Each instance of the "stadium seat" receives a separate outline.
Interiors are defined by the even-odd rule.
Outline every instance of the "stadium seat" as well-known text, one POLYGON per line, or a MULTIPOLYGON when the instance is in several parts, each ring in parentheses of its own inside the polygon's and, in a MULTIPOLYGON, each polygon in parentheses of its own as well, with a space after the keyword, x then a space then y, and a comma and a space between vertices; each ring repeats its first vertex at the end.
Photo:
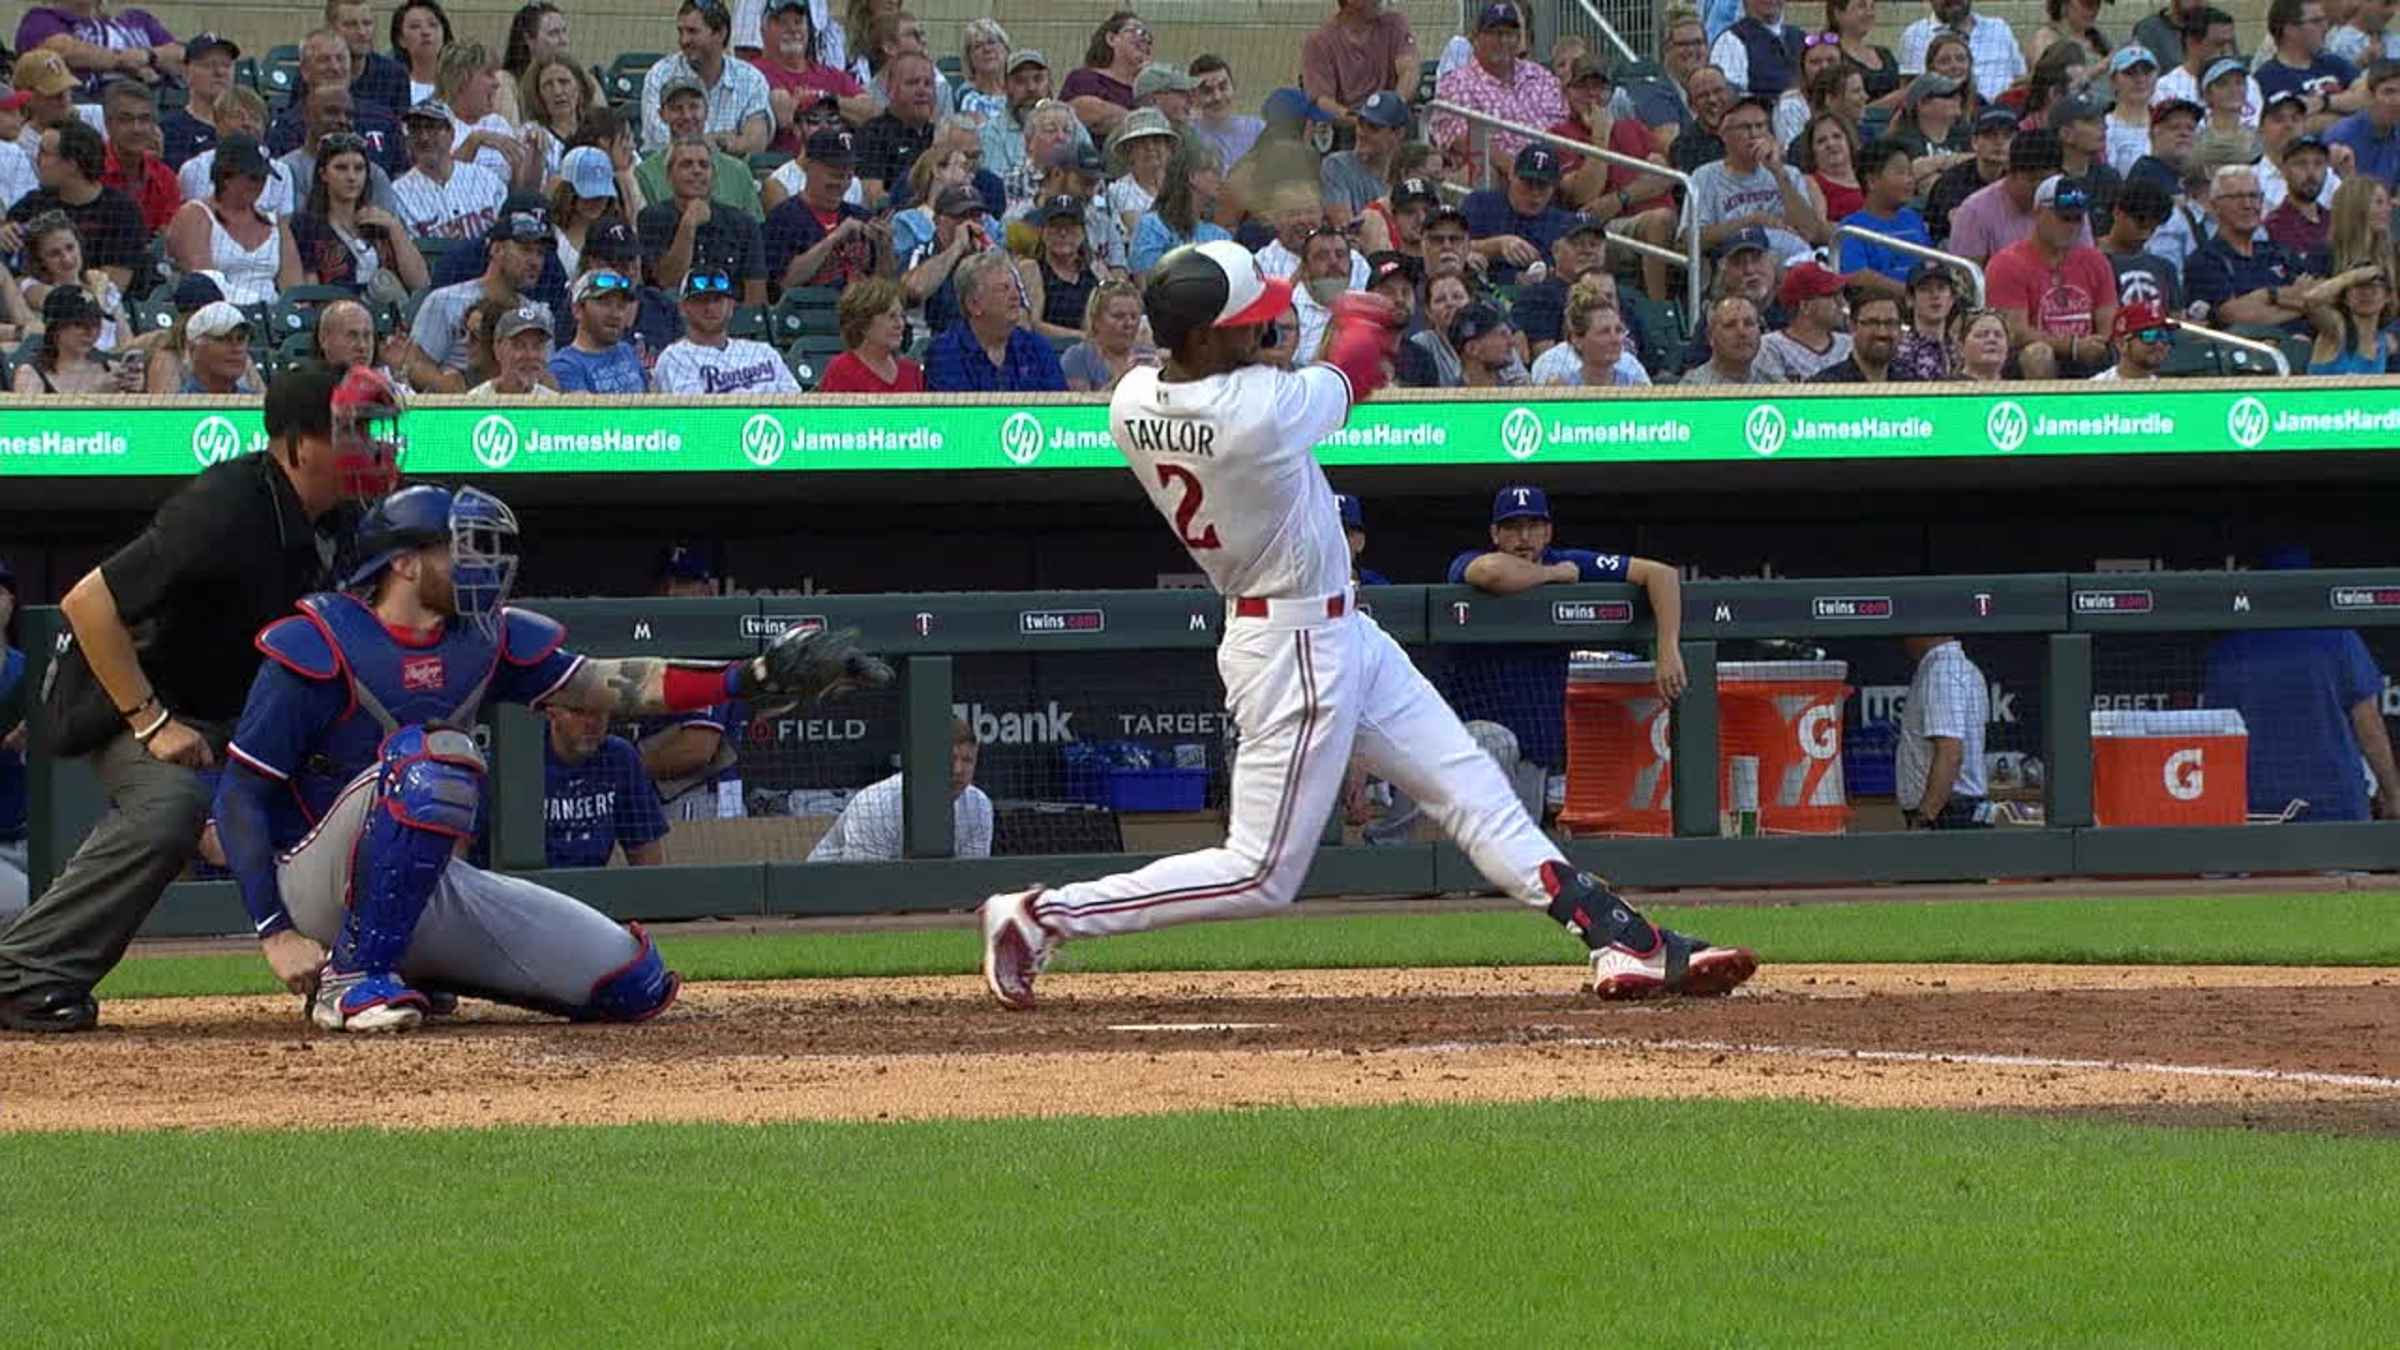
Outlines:
MULTIPOLYGON (((2276 373, 2272 362, 2263 355, 2243 348, 2227 347, 2219 354, 2226 376, 2272 377, 2276 373)), ((2306 370, 2306 358, 2304 354, 2302 359, 2292 363, 2294 374, 2306 370)), ((2279 346, 2282 338, 2272 340, 2279 346)))
POLYGON ((433 238, 417 238, 412 240, 423 258, 429 275, 439 271, 440 261, 459 241, 433 238))
POLYGON ((955 85, 963 80, 963 60, 958 54, 944 55, 936 60, 937 71, 955 85))
POLYGON ((822 287, 805 287, 787 290, 769 313, 768 341, 783 345, 805 336, 838 333, 837 311, 840 295, 838 289, 822 287))
POLYGON ((262 371, 269 379, 302 362, 314 359, 317 353, 313 331, 304 330, 283 336, 272 348, 267 358, 261 361, 262 371))
POLYGON ((300 51, 298 45, 284 44, 269 49, 258 71, 259 91, 271 101, 277 98, 289 99, 298 93, 300 85, 299 69, 300 51))
POLYGON ((727 331, 731 337, 744 339, 763 340, 769 335, 768 311, 763 307, 738 304, 729 322, 727 331))
POLYGON ((749 168, 754 178, 762 182, 794 157, 788 152, 770 150, 748 156, 749 168))
POLYGON ((303 284, 284 290, 273 304, 269 324, 278 342, 295 334, 312 334, 318 311, 334 301, 353 298, 349 289, 337 286, 303 284))
POLYGON ((1439 65, 1438 60, 1426 60, 1421 63, 1420 74, 1413 101, 1421 103, 1431 99, 1436 95, 1439 65))
POLYGON ((256 91, 260 91, 261 81, 258 59, 245 56, 236 61, 233 78, 236 85, 256 91))
POLYGON ((2286 336, 2279 344, 2295 375, 2306 373, 2313 354, 2314 338, 2305 336, 2286 336))
POLYGON ((172 327, 176 317, 172 304, 155 296, 132 298, 127 304, 128 316, 139 333, 162 331, 172 327))
POLYGON ((843 347, 838 335, 814 333, 803 336, 788 345, 785 351, 786 362, 803 389, 813 391, 831 359, 842 351, 843 347))
POLYGON ((2166 361, 2160 369, 2164 377, 2212 377, 2223 373, 2216 344, 2188 334, 2179 333, 2171 347, 2166 361))
POLYGON ((654 52, 625 52, 615 57, 602 75, 601 86, 604 95, 611 103, 638 101, 647 72, 662 58, 663 54, 654 52))
POLYGON ((1679 368, 1684 342, 1679 305, 1654 300, 1637 287, 1619 283, 1619 300, 1639 324, 1643 340, 1635 354, 1655 380, 1663 370, 1679 368))

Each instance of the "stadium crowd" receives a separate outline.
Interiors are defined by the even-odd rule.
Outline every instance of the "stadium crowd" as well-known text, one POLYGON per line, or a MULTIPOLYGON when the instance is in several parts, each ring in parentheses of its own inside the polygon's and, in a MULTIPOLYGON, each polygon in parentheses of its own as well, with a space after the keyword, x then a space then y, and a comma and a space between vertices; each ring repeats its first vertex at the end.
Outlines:
POLYGON ((492 43, 456 29, 438 0, 326 0, 321 26, 266 54, 94 0, 24 10, 0 103, 0 365, 16 393, 255 393, 280 365, 312 355, 379 366, 416 391, 578 394, 1102 390, 1153 353, 1139 306, 1140 277, 1176 244, 1232 236, 1300 286, 1272 359, 1307 361, 1340 292, 1373 288, 1408 314, 1399 377, 1413 387, 2136 378, 2222 369, 2217 349, 2178 330, 2199 323, 2277 345, 2307 374, 2383 373, 2392 359, 2396 269, 2390 184, 2400 171, 2400 44, 2385 0, 2272 0, 2255 57, 2240 54, 2233 18, 2201 1, 2173 0, 2115 41, 2090 0, 2053 0, 2027 41, 1965 0, 1934 0, 1889 49, 1875 44, 1877 0, 1838 0, 1790 14, 1783 0, 1718 0, 1661 14, 1657 62, 1604 63, 1575 35, 1537 56, 1515 5, 1469 1, 1460 31, 1428 59, 1405 17, 1374 0, 1339 0, 1283 84, 1252 103, 1221 56, 1162 52, 1141 15, 1112 13, 1072 62, 1016 45, 993 18, 964 24, 957 55, 934 54, 924 23, 893 0, 686 0, 658 25, 666 56, 590 61, 558 6, 526 4, 492 43), (1696 234, 1707 274, 1702 312, 1686 316, 1677 254, 1696 234), (1617 158, 1478 127, 1435 103, 1535 127, 1617 158))

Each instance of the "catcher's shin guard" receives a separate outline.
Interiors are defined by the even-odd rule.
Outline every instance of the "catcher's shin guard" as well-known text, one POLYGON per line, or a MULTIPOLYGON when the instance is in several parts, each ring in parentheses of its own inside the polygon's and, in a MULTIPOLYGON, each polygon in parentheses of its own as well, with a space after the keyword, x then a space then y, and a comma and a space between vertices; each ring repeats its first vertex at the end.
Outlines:
POLYGON ((461 840, 472 837, 476 827, 484 762, 471 737, 460 731, 412 726, 401 729, 386 741, 377 797, 360 838, 352 871, 349 912, 332 954, 336 972, 391 973, 398 967, 423 912, 461 840))

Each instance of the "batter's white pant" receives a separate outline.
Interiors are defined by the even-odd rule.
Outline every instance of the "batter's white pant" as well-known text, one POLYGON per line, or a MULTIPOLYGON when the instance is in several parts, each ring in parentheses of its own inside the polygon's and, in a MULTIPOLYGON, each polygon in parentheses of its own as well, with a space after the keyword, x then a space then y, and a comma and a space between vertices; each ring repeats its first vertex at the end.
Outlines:
POLYGON ((27 844, 23 841, 0 842, 0 928, 6 927, 8 922, 27 908, 30 900, 27 872, 27 844))
MULTIPOLYGON (((464 990, 503 999, 530 997, 572 1007, 585 1004, 597 982, 631 963, 639 953, 639 943, 624 926, 571 897, 514 877, 484 871, 454 857, 440 878, 397 972, 408 982, 464 990)), ((376 809, 375 770, 354 778, 314 830, 278 863, 278 883, 297 930, 331 949, 345 921, 354 865, 373 863, 357 856, 369 809, 376 809)))
POLYGON ((1530 905, 1548 906, 1539 869, 1562 855, 1524 810, 1512 786, 1402 649, 1372 619, 1354 613, 1328 621, 1324 600, 1277 602, 1266 619, 1229 618, 1217 658, 1241 744, 1232 772, 1229 835, 1224 846, 1159 860, 1137 871, 1048 890, 1033 906, 1038 921, 1062 939, 1102 936, 1189 922, 1252 917, 1286 905, 1296 896, 1355 752, 1370 773, 1397 786, 1436 820, 1492 883, 1530 905))

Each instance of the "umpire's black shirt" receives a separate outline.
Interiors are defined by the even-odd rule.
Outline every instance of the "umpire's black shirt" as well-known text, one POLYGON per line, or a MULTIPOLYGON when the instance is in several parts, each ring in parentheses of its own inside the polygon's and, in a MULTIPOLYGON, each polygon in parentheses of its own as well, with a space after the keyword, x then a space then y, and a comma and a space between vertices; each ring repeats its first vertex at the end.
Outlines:
POLYGON ((143 667, 165 708, 187 718, 229 724, 238 718, 261 659, 252 643, 260 627, 291 612, 297 599, 324 586, 331 555, 286 475, 268 453, 250 453, 210 467, 163 504, 143 533, 99 567, 127 629, 135 635, 143 667))

